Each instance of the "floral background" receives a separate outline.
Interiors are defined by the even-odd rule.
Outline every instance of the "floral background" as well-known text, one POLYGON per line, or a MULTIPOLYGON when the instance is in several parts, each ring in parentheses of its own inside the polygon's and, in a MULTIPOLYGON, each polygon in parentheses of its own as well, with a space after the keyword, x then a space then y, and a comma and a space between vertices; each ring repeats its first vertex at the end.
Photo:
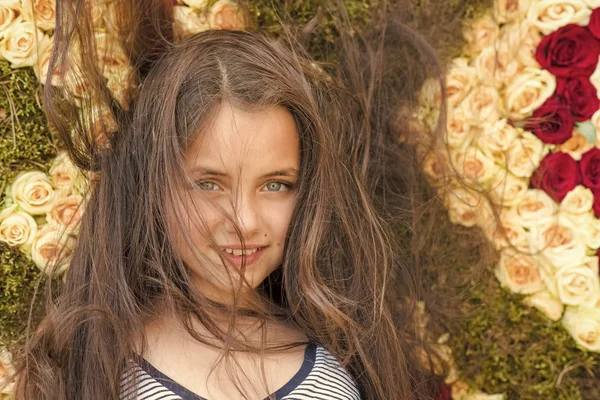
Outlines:
MULTIPOLYGON (((600 399, 600 286, 598 264, 600 241, 600 142, 600 95, 600 0, 488 0, 461 2, 434 2, 426 0, 390 1, 408 24, 418 29, 436 46, 446 66, 447 130, 442 152, 423 148, 423 169, 448 209, 448 218, 466 232, 477 231, 497 250, 497 261, 487 269, 474 271, 477 260, 453 260, 454 273, 431 286, 461 294, 464 300, 459 307, 463 317, 448 324, 448 333, 438 340, 452 366, 442 398, 465 399, 600 399), (446 22, 432 26, 431 19, 446 22)), ((39 84, 44 84, 52 43, 55 6, 54 0, 0 0, 0 331, 0 380, 12 371, 11 354, 21 343, 34 290, 52 268, 60 274, 68 268, 68 256, 76 239, 78 222, 85 207, 85 190, 89 177, 80 173, 65 156, 41 112, 39 84)), ((281 33, 276 7, 267 1, 182 0, 175 7, 176 30, 178 39, 206 29, 260 29, 274 35, 281 33)), ((130 100, 122 89, 132 79, 131 68, 111 33, 118 4, 115 0, 94 1, 98 60, 112 94, 124 105, 130 100)), ((439 90, 433 80, 424 84, 417 118, 427 130, 434 128, 439 112, 439 90)), ((320 1, 280 2, 300 27, 320 13, 320 1)), ((333 24, 325 19, 309 44, 310 50, 321 56, 332 54, 333 24)), ((346 6, 357 29, 368 25, 370 10, 378 1, 346 0, 346 6)), ((53 84, 82 97, 86 92, 66 69, 53 78, 53 84)), ((112 124, 105 110, 95 109, 91 113, 102 122, 103 129, 92 133, 99 139, 111 134, 112 124)), ((455 246, 473 245, 456 241, 455 246)), ((0 397, 9 395, 10 385, 0 397)))

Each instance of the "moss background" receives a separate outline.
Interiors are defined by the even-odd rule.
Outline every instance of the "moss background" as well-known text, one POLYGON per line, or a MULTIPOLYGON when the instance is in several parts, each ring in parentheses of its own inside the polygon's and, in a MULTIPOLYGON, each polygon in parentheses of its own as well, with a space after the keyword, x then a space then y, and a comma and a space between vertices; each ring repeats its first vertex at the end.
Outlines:
MULTIPOLYGON (((440 263, 452 266, 452 270, 436 268, 429 269, 432 290, 438 290, 457 300, 447 308, 456 308, 446 325, 451 334, 450 342, 456 363, 466 382, 489 393, 506 393, 509 399, 600 399, 600 355, 581 351, 560 324, 549 320, 534 309, 521 305, 521 297, 502 290, 493 274, 491 264, 481 268, 481 257, 473 231, 456 227, 456 236, 443 238, 435 255, 440 263), (454 254, 471 254, 471 259, 456 259, 454 254), (461 251, 447 252, 461 247, 461 251)), ((58 145, 48 128, 40 106, 39 86, 31 69, 11 70, 6 62, 0 62, 0 194, 19 171, 30 168, 47 170, 49 162, 56 153, 58 145)), ((491 0, 391 0, 390 5, 399 19, 423 34, 439 53, 442 63, 459 54, 463 43, 462 27, 492 7, 491 0)), ((37 269, 24 255, 0 244, 0 344, 17 346, 22 343, 31 299, 40 276, 37 269)), ((280 1, 246 0, 246 4, 257 27, 276 36, 282 33, 278 15, 287 15, 285 22, 297 30, 316 17, 319 22, 308 39, 308 49, 318 60, 335 61, 335 26, 327 14, 326 5, 331 3, 317 0, 284 0, 280 1)), ((343 0, 356 31, 365 29, 379 0, 343 0)), ((448 223, 446 215, 439 214, 440 223, 448 223)), ((39 301, 33 309, 40 311, 39 301)))

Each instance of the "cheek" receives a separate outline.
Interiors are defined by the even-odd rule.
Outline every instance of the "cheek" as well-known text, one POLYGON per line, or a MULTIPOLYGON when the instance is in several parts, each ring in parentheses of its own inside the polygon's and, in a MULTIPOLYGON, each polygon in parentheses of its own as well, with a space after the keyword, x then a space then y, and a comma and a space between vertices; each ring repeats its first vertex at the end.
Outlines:
POLYGON ((268 219, 275 244, 279 246, 283 246, 287 232, 289 228, 294 208, 294 201, 291 200, 286 202, 282 202, 276 205, 270 205, 268 208, 268 219))

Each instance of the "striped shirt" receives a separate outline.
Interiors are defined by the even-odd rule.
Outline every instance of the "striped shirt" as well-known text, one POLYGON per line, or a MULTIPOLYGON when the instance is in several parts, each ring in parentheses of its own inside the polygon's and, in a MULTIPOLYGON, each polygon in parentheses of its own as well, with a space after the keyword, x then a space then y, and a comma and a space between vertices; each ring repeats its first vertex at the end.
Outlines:
MULTIPOLYGON (((360 400, 359 392, 353 379, 332 355, 324 347, 312 342, 306 347, 303 363, 299 371, 283 386, 274 393, 277 400, 360 400)), ((142 358, 139 364, 132 362, 132 367, 124 372, 121 381, 121 400, 207 400, 181 386, 142 358), (134 376, 138 379, 138 383, 134 388, 131 381, 134 376)))

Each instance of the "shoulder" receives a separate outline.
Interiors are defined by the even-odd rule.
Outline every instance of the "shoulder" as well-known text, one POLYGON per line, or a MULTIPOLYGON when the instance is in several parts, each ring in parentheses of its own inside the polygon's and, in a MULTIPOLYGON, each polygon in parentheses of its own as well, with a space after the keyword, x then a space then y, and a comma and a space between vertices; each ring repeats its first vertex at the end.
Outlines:
POLYGON ((289 394, 282 398, 282 400, 291 400, 308 398, 317 400, 320 399, 360 400, 360 395, 355 381, 347 371, 331 353, 325 348, 319 344, 314 343, 306 350, 309 352, 314 352, 314 364, 305 378, 289 394))

